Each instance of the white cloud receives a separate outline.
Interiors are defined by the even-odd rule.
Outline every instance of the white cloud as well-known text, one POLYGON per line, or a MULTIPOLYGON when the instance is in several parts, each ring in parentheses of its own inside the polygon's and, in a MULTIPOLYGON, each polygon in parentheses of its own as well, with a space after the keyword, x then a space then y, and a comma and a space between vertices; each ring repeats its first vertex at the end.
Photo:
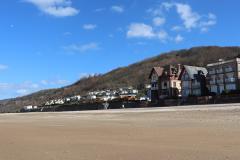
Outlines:
POLYGON ((5 83, 0 83, 0 88, 1 90, 6 89, 8 89, 10 85, 11 84, 5 83))
POLYGON ((217 18, 215 14, 211 13, 209 13, 208 16, 209 19, 215 20, 217 18))
POLYGON ((200 24, 199 24, 201 28, 207 28, 216 24, 217 23, 217 19, 215 15, 211 13, 210 12, 206 18, 206 20, 200 22, 200 24))
POLYGON ((202 27, 201 30, 202 33, 208 32, 209 30, 210 29, 206 27, 202 27))
POLYGON ((132 23, 129 27, 129 29, 127 33, 127 37, 130 38, 151 38, 155 37, 155 34, 153 30, 152 26, 144 24, 145 23, 132 23))
POLYGON ((65 85, 69 83, 69 81, 61 79, 57 79, 55 80, 41 80, 40 84, 41 83, 43 85, 65 85))
POLYGON ((162 30, 161 31, 157 33, 157 37, 162 41, 164 41, 168 39, 169 37, 168 33, 166 31, 162 30))
POLYGON ((26 81, 21 84, 16 86, 17 88, 22 89, 27 89, 25 88, 32 89, 38 89, 40 87, 39 84, 31 82, 32 81, 26 81))
POLYGON ((166 19, 162 17, 155 17, 153 20, 153 24, 156 26, 162 26, 164 23, 165 25, 166 19))
POLYGON ((0 82, 0 99, 5 99, 10 98, 27 95, 35 92, 49 88, 54 88, 70 84, 70 81, 65 80, 56 78, 55 79, 47 80, 43 80, 38 82, 26 81, 18 83, 8 83, 0 82))
POLYGON ((169 36, 167 32, 163 30, 157 31, 154 30, 152 26, 142 23, 132 23, 129 27, 127 34, 127 37, 130 38, 141 38, 154 39, 158 39, 162 41, 168 40, 169 36))
POLYGON ((111 10, 118 13, 123 13, 124 11, 124 7, 123 6, 115 5, 111 7, 111 10))
POLYGON ((0 70, 4 70, 8 69, 8 66, 6 65, 0 64, 0 70))
POLYGON ((99 74, 93 73, 80 73, 79 75, 79 79, 91 77, 99 74))
POLYGON ((167 11, 171 9, 174 5, 174 3, 167 2, 163 2, 161 5, 161 7, 164 7, 167 11))
POLYGON ((182 42, 184 39, 179 33, 175 38, 175 42, 178 43, 182 42))
POLYGON ((58 85, 63 85, 69 83, 69 81, 61 79, 62 80, 58 80, 54 83, 58 85))
POLYGON ((84 24, 83 27, 83 29, 88 30, 94 30, 97 26, 98 25, 92 24, 84 24))
POLYGON ((26 81, 19 83, 1 83, 0 81, 0 98, 10 98, 19 96, 23 96, 40 90, 52 87, 60 86, 69 84, 70 82, 66 80, 60 79, 55 79, 51 80, 43 80, 39 82, 34 83, 30 81, 26 81))
POLYGON ((211 26, 215 25, 218 22, 216 21, 217 17, 212 13, 210 13, 206 15, 197 13, 198 12, 194 11, 190 5, 185 3, 168 2, 164 2, 159 5, 158 4, 155 8, 151 8, 146 11, 150 14, 153 19, 152 21, 152 25, 151 25, 144 23, 131 23, 128 28, 127 34, 127 38, 138 38, 157 39, 163 42, 174 42, 179 43, 183 41, 184 37, 178 33, 177 32, 177 36, 176 33, 171 34, 174 30, 175 32, 186 31, 190 32, 194 29, 198 29, 202 32, 207 32, 211 26), (172 28, 167 28, 163 29, 163 25, 167 22, 167 18, 170 11, 172 11, 172 10, 176 12, 179 17, 177 18, 183 23, 181 24, 175 25, 174 24, 172 28))
POLYGON ((72 4, 71 0, 23 0, 26 2, 31 3, 36 6, 44 13, 52 16, 59 17, 64 17, 77 15, 79 12, 79 10, 71 6, 72 4))
POLYGON ((99 48, 99 44, 94 42, 90 42, 92 43, 82 44, 74 44, 67 46, 64 47, 64 49, 72 52, 78 52, 83 53, 94 50, 98 50, 99 48))
POLYGON ((186 4, 176 3, 176 5, 177 11, 184 23, 184 25, 187 29, 191 29, 197 27, 198 23, 199 19, 200 21, 201 16, 197 13, 192 11, 192 9, 190 5, 186 4))
POLYGON ((151 8, 147 10, 147 13, 149 13, 153 16, 162 16, 163 14, 162 10, 162 6, 158 6, 157 8, 151 8))
POLYGON ((176 25, 177 26, 174 26, 170 29, 173 31, 179 31, 183 30, 183 27, 176 25))
POLYGON ((41 80, 41 84, 46 85, 50 84, 49 83, 48 80, 41 80))
POLYGON ((189 31, 196 28, 201 30, 207 31, 209 28, 217 23, 217 16, 212 13, 208 13, 208 16, 200 14, 193 10, 191 6, 189 4, 185 3, 165 2, 162 3, 154 9, 149 9, 148 11, 154 16, 163 17, 166 15, 166 11, 169 12, 172 8, 176 10, 176 11, 183 23, 183 27, 179 26, 175 26, 171 29, 174 31, 179 31, 183 28, 187 29, 189 31))
POLYGON ((22 95, 26 95, 29 91, 25 89, 20 89, 16 91, 17 94, 22 95))
POLYGON ((36 91, 40 89, 40 88, 39 84, 35 83, 33 83, 30 81, 25 81, 25 82, 17 84, 11 83, 0 83, 0 90, 4 93, 11 93, 12 95, 19 96, 25 95, 36 91))

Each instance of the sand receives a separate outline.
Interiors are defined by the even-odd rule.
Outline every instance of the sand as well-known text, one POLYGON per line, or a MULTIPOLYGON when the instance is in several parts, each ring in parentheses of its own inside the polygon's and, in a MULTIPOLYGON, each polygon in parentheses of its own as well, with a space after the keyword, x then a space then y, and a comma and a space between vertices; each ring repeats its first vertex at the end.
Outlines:
POLYGON ((139 109, 133 109, 102 111, 72 112, 52 113, 4 114, 0 115, 0 160, 236 160, 240 159, 240 104, 232 105, 194 106, 182 107, 139 109))

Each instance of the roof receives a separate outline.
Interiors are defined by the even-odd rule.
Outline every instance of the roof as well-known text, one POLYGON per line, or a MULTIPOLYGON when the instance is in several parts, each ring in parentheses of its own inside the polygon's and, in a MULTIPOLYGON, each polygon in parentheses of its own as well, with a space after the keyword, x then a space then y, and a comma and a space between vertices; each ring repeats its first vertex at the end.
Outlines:
POLYGON ((162 76, 164 69, 165 68, 159 67, 154 67, 154 69, 153 67, 149 76, 150 79, 154 70, 158 76, 158 77, 162 76))
POLYGON ((172 75, 179 76, 181 71, 181 67, 179 66, 181 66, 179 63, 178 67, 177 67, 173 65, 169 65, 164 67, 164 72, 168 75, 172 75))
POLYGON ((207 67, 211 67, 225 64, 235 62, 239 62, 240 60, 240 58, 234 58, 236 59, 226 60, 221 60, 220 58, 219 62, 208 64, 207 63, 207 67))
POLYGON ((205 76, 206 76, 208 72, 206 68, 203 67, 191 66, 184 65, 184 67, 186 71, 191 79, 195 79, 194 76, 195 75, 197 75, 199 71, 202 71, 205 76))

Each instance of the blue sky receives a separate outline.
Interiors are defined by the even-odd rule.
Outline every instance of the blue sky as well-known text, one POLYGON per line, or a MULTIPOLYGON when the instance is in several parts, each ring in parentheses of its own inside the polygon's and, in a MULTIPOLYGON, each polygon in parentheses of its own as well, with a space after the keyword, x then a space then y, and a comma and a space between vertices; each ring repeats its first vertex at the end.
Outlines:
POLYGON ((0 99, 21 96, 43 89, 61 87, 72 83, 84 76, 96 73, 105 73, 115 68, 128 65, 143 59, 168 51, 205 45, 233 46, 239 46, 240 38, 240 23, 239 18, 240 12, 239 8, 240 2, 237 0, 203 0, 199 1, 193 0, 160 1, 152 0, 109 0, 105 1, 93 0, 9 0, 1 2, 0 11, 1 26, 0 33, 0 99))

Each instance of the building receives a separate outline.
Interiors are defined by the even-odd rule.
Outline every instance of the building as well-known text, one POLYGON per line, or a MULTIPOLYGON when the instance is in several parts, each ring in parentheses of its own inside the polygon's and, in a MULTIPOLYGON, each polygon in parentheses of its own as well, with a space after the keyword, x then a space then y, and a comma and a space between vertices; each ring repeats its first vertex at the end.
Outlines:
POLYGON ((239 81, 240 83, 240 58, 236 58, 231 60, 225 60, 227 61, 220 59, 218 62, 210 64, 207 65, 208 73, 208 82, 209 80, 208 87, 211 93, 221 94, 224 90, 225 91, 239 90, 240 88, 239 81))
POLYGON ((181 82, 179 79, 181 68, 179 64, 178 67, 174 67, 173 65, 168 65, 170 66, 162 67, 156 67, 152 68, 149 78, 151 81, 151 100, 154 102, 156 102, 162 99, 169 97, 169 98, 178 97, 181 91, 181 82))
POLYGON ((34 106, 28 105, 30 106, 25 106, 22 108, 26 111, 29 111, 38 109, 38 106, 34 106))
POLYGON ((207 69, 202 67, 190 66, 184 65, 181 71, 179 78, 180 81, 181 79, 181 83, 182 93, 181 91, 182 97, 195 96, 204 96, 208 94, 207 83, 206 84, 207 69))

